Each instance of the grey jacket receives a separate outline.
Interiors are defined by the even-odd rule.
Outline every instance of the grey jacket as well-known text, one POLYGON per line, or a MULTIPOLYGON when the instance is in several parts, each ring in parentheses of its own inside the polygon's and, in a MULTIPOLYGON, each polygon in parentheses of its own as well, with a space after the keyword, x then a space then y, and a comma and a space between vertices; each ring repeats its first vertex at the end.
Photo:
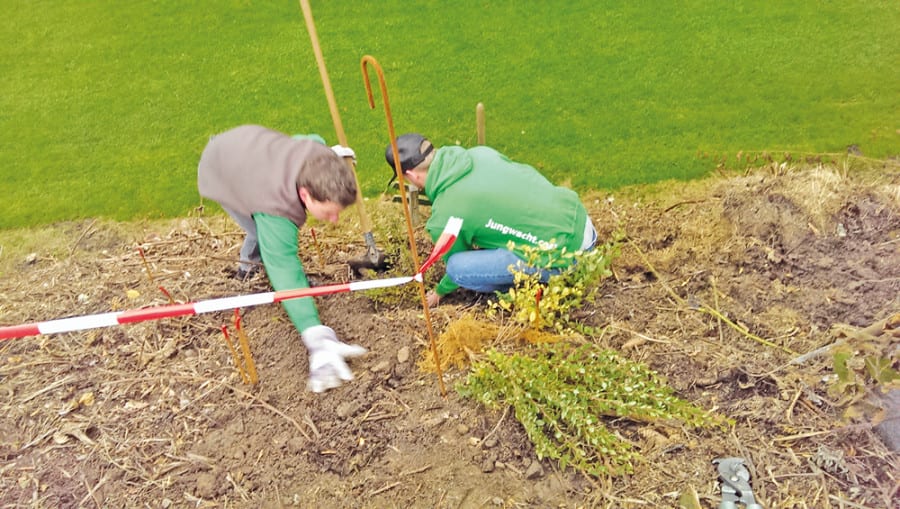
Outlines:
POLYGON ((198 188, 201 196, 214 200, 224 207, 249 217, 258 212, 286 218, 299 227, 306 222, 306 212, 298 195, 297 178, 306 168, 307 162, 316 152, 321 151, 333 154, 329 147, 310 139, 295 139, 286 134, 256 125, 243 125, 212 137, 202 153, 198 167, 198 188))

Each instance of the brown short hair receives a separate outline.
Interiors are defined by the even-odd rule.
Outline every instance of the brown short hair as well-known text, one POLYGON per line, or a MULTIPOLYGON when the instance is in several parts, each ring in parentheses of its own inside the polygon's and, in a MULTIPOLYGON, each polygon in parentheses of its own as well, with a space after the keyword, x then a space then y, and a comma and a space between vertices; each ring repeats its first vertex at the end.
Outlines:
POLYGON ((318 201, 328 201, 337 203, 346 208, 356 202, 357 194, 357 184, 355 174, 351 167, 331 150, 326 147, 327 151, 317 150, 306 162, 305 171, 301 171, 298 177, 297 185, 306 188, 314 199, 318 201))

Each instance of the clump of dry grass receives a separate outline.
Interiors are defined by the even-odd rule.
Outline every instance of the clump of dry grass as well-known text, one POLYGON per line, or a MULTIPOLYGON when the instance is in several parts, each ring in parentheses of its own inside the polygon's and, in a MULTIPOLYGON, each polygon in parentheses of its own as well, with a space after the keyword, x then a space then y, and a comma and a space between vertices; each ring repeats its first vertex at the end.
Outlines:
MULTIPOLYGON (((462 368, 466 366, 471 356, 481 352, 485 345, 497 339, 500 328, 495 324, 482 320, 476 319, 471 313, 467 313, 449 324, 444 332, 437 339, 437 348, 443 367, 453 366, 457 368, 462 368)), ((424 349, 418 365, 422 371, 433 373, 437 372, 432 352, 424 349)))
MULTIPOLYGON (((562 339, 557 334, 528 327, 508 325, 500 325, 485 318, 477 318, 470 312, 451 322, 437 340, 438 353, 442 363, 442 367, 453 366, 457 368, 465 368, 473 358, 481 354, 490 344, 517 343, 539 344, 556 342, 562 339)), ((422 356, 418 364, 420 370, 431 373, 437 372, 431 350, 422 352, 422 356)))

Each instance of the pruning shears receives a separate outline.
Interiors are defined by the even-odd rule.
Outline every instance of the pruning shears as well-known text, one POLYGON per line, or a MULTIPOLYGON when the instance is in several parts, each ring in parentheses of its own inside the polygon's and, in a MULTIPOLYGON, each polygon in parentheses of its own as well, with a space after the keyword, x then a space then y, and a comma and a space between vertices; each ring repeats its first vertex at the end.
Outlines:
POLYGON ((722 499, 718 509, 736 509, 740 503, 747 509, 764 509, 755 500, 749 480, 751 475, 744 464, 745 459, 736 457, 722 458, 713 460, 713 464, 717 465, 718 474, 721 485, 722 499))

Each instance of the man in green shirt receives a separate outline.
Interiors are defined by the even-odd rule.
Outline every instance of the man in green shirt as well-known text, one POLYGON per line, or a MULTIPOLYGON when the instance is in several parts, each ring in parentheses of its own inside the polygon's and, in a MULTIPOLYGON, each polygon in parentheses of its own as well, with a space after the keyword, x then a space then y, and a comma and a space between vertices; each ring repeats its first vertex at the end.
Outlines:
MULTIPOLYGON (((201 196, 215 200, 247 232, 240 253, 241 257, 238 275, 244 277, 252 272, 261 262, 275 291, 310 287, 298 254, 298 231, 309 215, 319 220, 337 223, 341 211, 356 201, 357 188, 355 176, 342 157, 354 157, 352 149, 338 145, 329 148, 321 137, 314 135, 290 136, 258 125, 243 125, 212 137, 203 152, 198 167, 198 188, 201 196)), ((344 359, 364 354, 366 350, 360 346, 341 343, 332 328, 322 325, 314 300, 310 297, 282 301, 283 305, 309 352, 310 374, 308 388, 316 393, 324 391, 354 378, 344 359)))
MULTIPOLYGON (((463 218, 463 226, 453 246, 445 256, 446 273, 434 290, 428 293, 428 305, 437 305, 441 298, 460 287, 483 293, 508 290, 513 284, 512 266, 529 273, 541 270, 541 277, 544 281, 571 262, 559 255, 564 248, 567 252, 592 249, 597 241, 596 231, 578 195, 570 189, 553 185, 533 167, 513 161, 490 147, 480 146, 468 149, 456 146, 434 148, 431 142, 420 134, 410 133, 398 137, 396 141, 402 170, 405 178, 425 193, 432 203, 431 214, 425 226, 433 240, 438 239, 450 215, 463 218), (536 248, 542 252, 541 268, 550 264, 550 269, 541 269, 525 265, 525 247, 536 248)), ((385 155, 389 166, 395 168, 393 148, 388 144, 385 155)))

